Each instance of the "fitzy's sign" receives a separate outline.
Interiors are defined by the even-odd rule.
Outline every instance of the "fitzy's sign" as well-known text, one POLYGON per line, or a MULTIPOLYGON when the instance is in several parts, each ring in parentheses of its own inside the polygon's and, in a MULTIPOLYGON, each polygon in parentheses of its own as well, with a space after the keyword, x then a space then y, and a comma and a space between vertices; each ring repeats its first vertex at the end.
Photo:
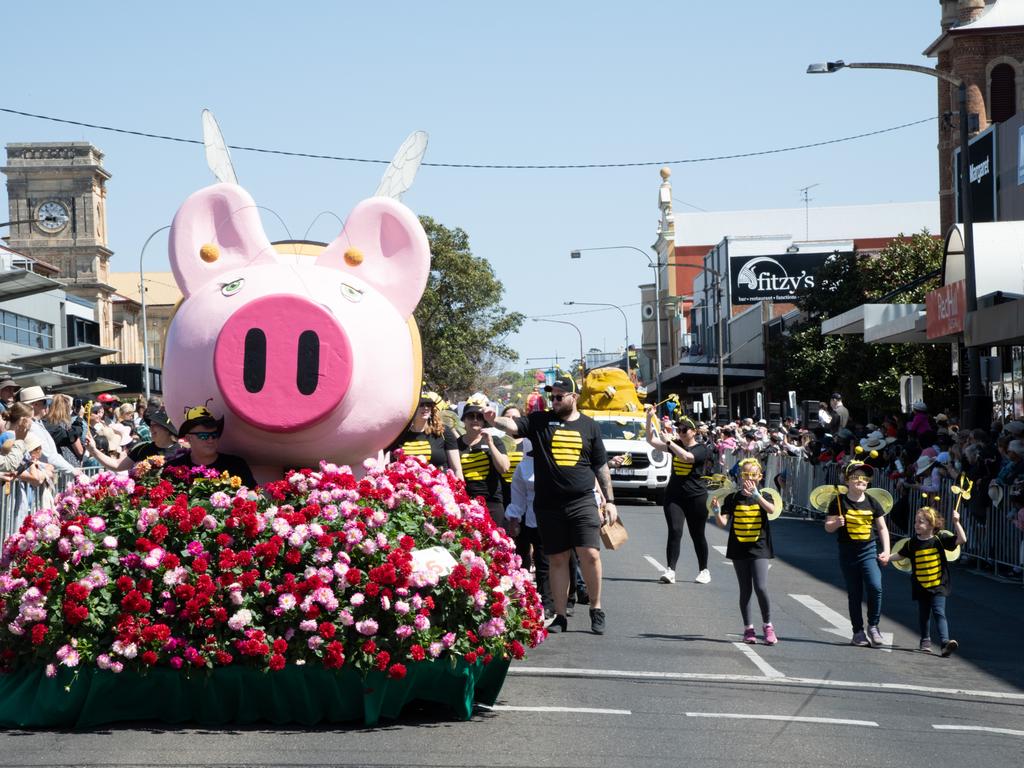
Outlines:
POLYGON ((732 304, 752 304, 760 301, 777 302, 789 302, 795 299, 800 290, 815 288, 816 272, 834 253, 830 251, 825 253, 790 253, 767 256, 730 257, 730 279, 732 304))

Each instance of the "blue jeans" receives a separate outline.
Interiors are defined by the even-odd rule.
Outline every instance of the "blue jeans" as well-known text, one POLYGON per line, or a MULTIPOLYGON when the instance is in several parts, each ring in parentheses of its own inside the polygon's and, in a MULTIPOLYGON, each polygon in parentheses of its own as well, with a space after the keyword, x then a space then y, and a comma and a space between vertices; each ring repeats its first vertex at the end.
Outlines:
POLYGON ((877 546, 874 541, 863 543, 839 543, 839 560, 848 593, 848 604, 853 633, 864 631, 862 603, 866 596, 868 606, 867 615, 868 626, 878 626, 881 614, 882 592, 881 573, 877 558, 877 546))
POLYGON ((930 594, 920 598, 918 602, 918 612, 920 635, 921 639, 930 638, 930 618, 934 615, 936 627, 939 637, 940 643, 944 644, 948 642, 949 638, 948 624, 945 611, 946 595, 930 594))

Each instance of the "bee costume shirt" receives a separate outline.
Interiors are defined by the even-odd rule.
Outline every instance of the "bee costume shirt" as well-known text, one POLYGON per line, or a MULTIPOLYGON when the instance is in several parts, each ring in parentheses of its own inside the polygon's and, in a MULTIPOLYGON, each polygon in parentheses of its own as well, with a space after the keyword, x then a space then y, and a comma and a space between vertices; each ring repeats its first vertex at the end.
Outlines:
MULTIPOLYGON (((501 478, 491 459, 491 447, 483 437, 474 445, 470 446, 466 441, 464 436, 460 436, 457 441, 467 493, 471 497, 481 496, 490 501, 502 501, 501 478)), ((502 454, 506 453, 504 446, 500 440, 494 439, 494 450, 502 454)))
POLYGON ((872 497, 867 495, 862 499, 856 502, 851 501, 845 494, 833 499, 828 508, 827 516, 837 516, 841 513, 845 518, 846 524, 836 530, 838 541, 842 544, 851 544, 855 545, 873 543, 876 537, 875 520, 884 516, 884 511, 876 500, 872 497))
POLYGON ((948 531, 941 531, 936 535, 924 540, 919 539, 916 535, 909 538, 902 552, 910 560, 912 568, 912 599, 917 600, 933 595, 949 595, 951 591, 950 569, 945 553, 946 549, 950 551, 956 548, 956 536, 948 531))
POLYGON ((730 518, 730 526, 726 553, 726 557, 731 560, 766 559, 774 558, 774 554, 767 513, 754 498, 738 491, 727 496, 722 503, 721 511, 723 515, 730 518))
POLYGON ((515 418, 517 433, 531 440, 535 462, 537 499, 547 503, 558 500, 572 499, 593 494, 596 471, 607 463, 607 455, 597 422, 582 413, 575 420, 565 421, 551 410, 515 418))
POLYGON ((431 435, 425 432, 417 432, 407 429, 388 447, 387 451, 392 452, 398 449, 402 449, 406 456, 419 456, 424 458, 431 464, 441 469, 449 469, 447 450, 458 450, 458 444, 456 434, 449 428, 445 426, 443 435, 431 435))
POLYGON ((692 454, 694 458, 694 462, 688 462, 670 451, 672 461, 667 494, 671 498, 682 496, 689 497, 701 496, 707 493, 707 489, 700 478, 708 453, 707 447, 699 442, 687 448, 683 446, 684 450, 692 454))

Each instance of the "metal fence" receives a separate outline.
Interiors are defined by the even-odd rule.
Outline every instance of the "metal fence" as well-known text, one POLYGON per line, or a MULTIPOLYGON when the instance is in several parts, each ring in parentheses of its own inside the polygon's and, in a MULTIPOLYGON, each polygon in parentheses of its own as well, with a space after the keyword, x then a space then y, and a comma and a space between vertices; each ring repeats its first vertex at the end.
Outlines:
MULTIPOLYGON (((1012 523, 1018 511, 1006 493, 998 506, 992 503, 985 488, 975 487, 970 500, 961 502, 960 513, 968 539, 962 550, 961 561, 964 565, 1010 577, 1024 583, 1024 534, 1012 523)), ((808 499, 811 490, 820 485, 841 483, 840 466, 832 462, 817 465, 793 456, 777 454, 759 458, 765 466, 765 482, 776 486, 782 495, 786 515, 823 519, 823 513, 810 507, 808 499)), ((891 479, 885 472, 876 472, 871 485, 887 490, 897 502, 886 520, 893 540, 912 535, 914 515, 926 502, 919 491, 897 490, 898 480, 891 479)), ((947 518, 947 528, 956 497, 950 490, 953 482, 943 478, 940 494, 941 502, 933 505, 947 518)), ((726 456, 725 469, 730 468, 747 455, 735 453, 726 456)))
MULTIPOLYGON (((3 483, 0 493, 0 542, 6 541, 7 537, 16 532, 24 519, 47 504, 60 493, 66 490, 74 481, 74 475, 69 472, 57 472, 52 487, 42 488, 20 481, 11 481, 3 483)), ((80 469, 83 475, 91 476, 99 474, 100 467, 80 469)))

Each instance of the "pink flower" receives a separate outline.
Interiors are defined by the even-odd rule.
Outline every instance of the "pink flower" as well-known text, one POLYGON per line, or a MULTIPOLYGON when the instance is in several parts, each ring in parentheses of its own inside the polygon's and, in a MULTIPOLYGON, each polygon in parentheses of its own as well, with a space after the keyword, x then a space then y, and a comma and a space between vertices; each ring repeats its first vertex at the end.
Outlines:
POLYGON ((118 541, 115 537, 111 536, 104 537, 102 542, 104 547, 108 549, 116 549, 118 545, 118 541))
POLYGON ((94 532, 103 532, 106 528, 106 524, 103 518, 94 516, 89 518, 87 522, 87 527, 94 532))
POLYGON ((57 673, 57 670, 55 665, 51 663, 51 664, 46 665, 45 669, 45 673, 46 677, 51 678, 55 677, 57 673))
POLYGON ((378 623, 372 619, 367 619, 362 621, 356 622, 355 626, 357 631, 364 636, 372 636, 376 634, 378 630, 378 623))
POLYGON ((414 624, 415 628, 419 631, 424 631, 430 627, 430 621, 426 616, 422 615, 417 615, 414 620, 414 624))
POLYGON ((440 642, 432 642, 429 647, 429 652, 432 657, 437 658, 442 652, 445 646, 440 642))
POLYGON ((253 617, 251 611, 243 608, 230 617, 228 621, 228 627, 238 632, 251 622, 253 617))
POLYGON ((291 593, 282 593, 278 599, 278 606, 284 611, 288 611, 294 608, 297 603, 296 597, 291 593))

